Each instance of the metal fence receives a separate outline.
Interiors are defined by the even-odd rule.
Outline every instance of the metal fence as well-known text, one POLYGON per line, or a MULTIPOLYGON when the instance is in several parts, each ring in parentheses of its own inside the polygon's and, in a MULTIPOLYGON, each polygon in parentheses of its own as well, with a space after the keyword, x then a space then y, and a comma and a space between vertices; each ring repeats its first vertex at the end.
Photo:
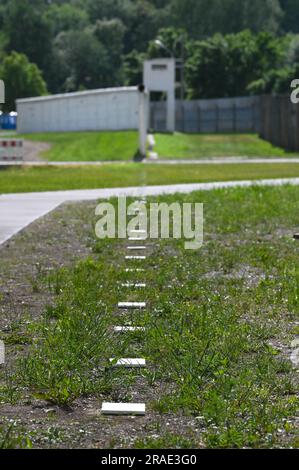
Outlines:
POLYGON ((267 140, 273 144, 292 151, 299 151, 299 105, 293 104, 290 99, 290 96, 260 96, 261 120, 261 126, 260 133, 261 137, 267 140))
MULTIPOLYGON (((259 132, 261 124, 260 107, 260 97, 242 97, 238 98, 227 98, 221 99, 176 101, 176 130, 183 132, 190 133, 247 132, 259 132)), ((166 103, 162 101, 160 102, 152 102, 151 106, 150 127, 156 131, 161 132, 166 132, 166 103)))

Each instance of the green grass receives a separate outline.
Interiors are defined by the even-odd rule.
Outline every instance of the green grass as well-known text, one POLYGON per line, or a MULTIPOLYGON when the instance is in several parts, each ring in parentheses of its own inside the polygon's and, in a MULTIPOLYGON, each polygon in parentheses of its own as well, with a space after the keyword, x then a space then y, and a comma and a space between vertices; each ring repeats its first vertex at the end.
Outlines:
POLYGON ((27 357, 19 362, 15 370, 15 383, 34 398, 45 398, 57 404, 72 404, 78 397, 91 396, 109 400, 121 393, 122 401, 131 401, 130 388, 140 373, 114 372, 108 366, 108 357, 146 357, 148 365, 142 376, 147 380, 145 386, 156 390, 155 397, 147 405, 148 409, 170 416, 182 414, 196 419, 199 434, 185 435, 180 426, 165 433, 157 416, 155 438, 138 438, 135 443, 136 448, 203 446, 214 448, 240 448, 289 447, 295 445, 293 421, 297 406, 294 373, 291 367, 288 347, 293 337, 293 327, 298 317, 299 272, 298 265, 298 247, 291 235, 298 227, 298 188, 285 186, 278 188, 255 188, 198 192, 185 196, 158 197, 159 202, 203 202, 205 206, 205 243, 199 251, 184 251, 184 240, 162 240, 148 243, 149 257, 141 280, 151 287, 141 292, 124 290, 121 283, 135 280, 134 274, 126 273, 124 268, 128 266, 124 259, 126 242, 115 240, 99 240, 92 242, 96 259, 83 260, 74 268, 60 270, 46 278, 50 291, 56 298, 54 305, 45 309, 43 318, 29 327, 36 337, 27 357), (146 311, 132 314, 116 311, 119 299, 130 301, 143 300, 149 305, 146 311), (120 336, 111 334, 110 326, 135 324, 138 317, 138 325, 147 328, 143 336, 127 334, 120 336), (288 355, 281 355, 282 344, 288 355))
POLYGON ((254 134, 191 134, 175 133, 174 135, 168 134, 155 134, 156 144, 155 150, 161 159, 197 159, 213 157, 232 157, 236 156, 251 157, 288 157, 296 155, 286 151, 281 148, 276 147, 254 134))
MULTIPOLYGON (((253 134, 191 134, 175 133, 174 135, 166 134, 155 134, 157 145, 156 149, 161 159, 196 159, 214 157, 244 156, 253 157, 288 157, 296 155, 275 146, 253 134)), ((27 134, 19 136, 25 139, 37 142, 46 142, 51 144, 51 148, 41 153, 41 157, 50 161, 86 161, 98 161, 133 160, 138 148, 138 134, 134 131, 110 132, 72 132, 27 134)))
POLYGON ((45 159, 51 161, 103 161, 126 160, 133 160, 138 148, 138 134, 134 131, 112 132, 78 132, 44 133, 30 134, 20 135, 20 137, 36 142, 45 142, 51 144, 51 148, 40 155, 45 159))
POLYGON ((7 449, 32 449, 32 443, 29 436, 28 436, 21 425, 17 421, 10 420, 4 426, 0 426, 0 450, 7 449))
POLYGON ((34 390, 35 395, 61 405, 70 403, 78 396, 102 393, 110 389, 110 377, 105 368, 112 353, 113 342, 108 328, 111 324, 111 319, 102 301, 98 292, 104 266, 100 263, 96 264, 91 259, 81 263, 71 272, 63 270, 55 274, 47 279, 50 291, 58 296, 58 301, 55 307, 48 306, 44 313, 44 320, 37 327, 35 334, 45 339, 34 347, 33 355, 22 362, 22 381, 34 390))
POLYGON ((73 189, 91 189, 121 187, 138 186, 142 184, 155 185, 189 183, 197 183, 215 181, 245 180, 250 179, 299 177, 299 164, 284 164, 233 164, 219 165, 215 164, 207 165, 148 165, 133 163, 124 164, 104 165, 100 167, 81 166, 75 167, 28 167, 0 170, 0 193, 7 193, 64 190, 73 189))

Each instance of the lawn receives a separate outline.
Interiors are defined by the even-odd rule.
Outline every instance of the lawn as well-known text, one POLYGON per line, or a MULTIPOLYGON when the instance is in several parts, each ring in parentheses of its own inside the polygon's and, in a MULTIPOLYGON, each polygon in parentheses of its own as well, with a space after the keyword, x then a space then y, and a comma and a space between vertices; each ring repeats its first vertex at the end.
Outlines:
POLYGON ((125 131, 121 132, 75 132, 53 133, 41 133, 20 135, 20 137, 36 142, 45 142, 51 144, 51 148, 41 154, 42 158, 51 161, 98 161, 133 160, 138 148, 138 134, 134 131, 125 131))
MULTIPOLYGON (((189 134, 175 133, 174 135, 166 134, 155 134, 157 145, 155 149, 161 159, 198 159, 202 158, 239 156, 246 157, 291 157, 297 155, 276 147, 254 134, 189 134)), ((77 132, 55 133, 41 133, 20 135, 23 139, 39 142, 45 142, 51 144, 51 149, 41 152, 41 158, 50 161, 83 161, 113 161, 132 160, 138 151, 138 133, 134 131, 123 131, 121 132, 77 132)))
MULTIPOLYGON (((127 273, 124 268, 140 266, 137 261, 125 261, 127 242, 118 240, 95 240, 94 235, 94 206, 90 203, 67 207, 15 241, 3 257, 17 271, 20 253, 30 262, 32 251, 35 270, 30 265, 32 292, 26 287, 26 302, 18 303, 19 321, 14 320, 11 297, 3 295, 1 306, 6 327, 1 336, 9 346, 10 367, 0 373, 2 411, 3 419, 13 421, 13 405, 23 427, 16 425, 10 437, 3 429, 2 447, 17 446, 49 447, 142 448, 283 448, 298 447, 295 416, 297 408, 298 377, 290 362, 290 344, 298 334, 298 246, 291 236, 298 229, 298 187, 219 190, 158 198, 158 202, 203 202, 205 207, 204 244, 199 251, 185 251, 183 240, 146 240, 146 270, 142 273, 127 273), (62 234, 60 249, 67 244, 69 253, 82 237, 81 250, 91 249, 90 254, 72 266, 49 270, 48 264, 58 250, 49 233, 62 234), (102 401, 146 402, 146 418, 106 418, 98 414, 102 401), (141 371, 114 370, 108 360, 112 357, 145 357, 147 368, 141 371), (118 311, 117 301, 147 301, 147 309, 138 312, 118 311), (114 325, 143 327, 146 331, 120 334, 112 330, 114 325), (128 289, 122 284, 137 281, 147 283, 147 289, 128 289), (30 318, 29 306, 40 313, 30 318), (38 251, 43 261, 36 264, 38 251), (20 440, 25 434, 28 442, 20 440)), ((24 298, 21 285, 17 294, 24 298)))
POLYGON ((148 165, 133 163, 119 164, 109 164, 98 167, 83 166, 71 167, 27 167, 9 168, 0 170, 0 193, 28 192, 76 189, 90 189, 120 187, 137 186, 142 184, 155 185, 205 182, 273 178, 299 177, 299 163, 259 164, 193 165, 148 165))
POLYGON ((270 143, 260 138, 255 134, 191 134, 175 133, 174 135, 168 134, 155 134, 156 144, 155 150, 161 159, 171 159, 175 158, 184 159, 196 159, 214 157, 232 157, 236 156, 249 157, 288 157, 296 155, 274 146, 270 143))

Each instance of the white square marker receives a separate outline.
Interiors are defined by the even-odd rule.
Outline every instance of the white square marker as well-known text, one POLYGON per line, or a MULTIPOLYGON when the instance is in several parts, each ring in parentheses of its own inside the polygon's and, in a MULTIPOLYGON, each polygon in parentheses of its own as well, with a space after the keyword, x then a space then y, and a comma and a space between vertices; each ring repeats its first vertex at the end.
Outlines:
POLYGON ((102 404, 102 408, 101 410, 102 414, 107 415, 138 415, 142 416, 145 415, 145 404, 141 403, 111 403, 105 402, 102 404))
POLYGON ((144 302, 119 302, 118 304, 118 308, 129 309, 141 309, 146 308, 146 303, 144 302))
POLYGON ((144 283, 125 283, 121 284, 121 287, 130 288, 145 288, 146 286, 146 284, 144 283))
POLYGON ((139 251, 146 250, 146 247, 144 246, 128 246, 127 249, 130 250, 137 250, 139 251))
POLYGON ((121 326, 116 326, 113 328, 114 332, 118 333, 135 332, 144 332, 145 330, 145 328, 143 327, 139 327, 121 326))
POLYGON ((146 271, 142 268, 126 268, 125 271, 127 273, 138 272, 142 272, 146 271))
POLYGON ((125 259, 128 260, 146 260, 146 256, 126 256, 125 259))
MULTIPOLYGON (((146 367, 146 360, 141 358, 135 358, 137 359, 131 358, 122 358, 118 360, 113 364, 112 365, 113 368, 118 368, 122 367, 129 368, 142 368, 146 367)), ((115 361, 115 359, 111 358, 110 361, 111 363, 115 361)))
POLYGON ((1 339, 0 342, 0 365, 4 365, 5 363, 5 345, 3 341, 1 339))

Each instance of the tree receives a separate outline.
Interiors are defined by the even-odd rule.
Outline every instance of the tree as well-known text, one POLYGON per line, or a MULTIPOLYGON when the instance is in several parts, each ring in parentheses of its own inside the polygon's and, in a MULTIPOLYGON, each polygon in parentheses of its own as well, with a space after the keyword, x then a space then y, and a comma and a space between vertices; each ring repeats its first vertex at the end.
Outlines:
POLYGON ((105 47, 101 44, 90 30, 85 30, 80 32, 75 31, 63 32, 58 36, 55 45, 55 50, 56 62, 59 69, 62 70, 65 78, 61 86, 62 90, 67 91, 75 91, 79 89, 89 89, 108 86, 110 85, 109 64, 109 59, 105 47))
POLYGON ((123 81, 123 48, 124 36, 126 29, 122 21, 118 19, 113 19, 111 20, 98 20, 96 23, 93 31, 95 36, 104 47, 109 58, 109 73, 111 86, 117 85, 121 85, 123 81))
POLYGON ((134 1, 130 0, 87 0, 87 10, 89 14, 91 21, 94 22, 99 19, 103 19, 110 20, 108 19, 118 18, 122 20, 126 25, 128 22, 133 12, 134 6, 134 1))
POLYGON ((247 89, 251 82, 255 81, 262 77, 266 72, 273 68, 278 67, 282 59, 282 54, 278 39, 269 33, 262 33, 255 35, 248 31, 244 31, 238 34, 225 36, 218 34, 206 40, 195 42, 192 47, 192 54, 186 65, 186 75, 190 98, 211 98, 247 95, 247 89))
POLYGON ((45 16, 51 26, 52 36, 57 36, 58 33, 62 31, 75 30, 79 30, 84 29, 88 25, 89 21, 88 15, 86 11, 68 3, 65 3, 60 5, 54 4, 50 5, 46 12, 45 16))
POLYGON ((143 63, 147 56, 143 53, 134 50, 125 56, 124 63, 124 68, 125 84, 128 86, 135 86, 143 82, 143 63))
POLYGON ((160 29, 169 25, 170 23, 170 18, 166 9, 156 9, 150 2, 143 0, 136 0, 133 7, 125 36, 125 52, 128 53, 134 49, 141 52, 145 52, 148 48, 149 42, 156 37, 160 29))
POLYGON ((150 42, 148 50, 148 54, 150 58, 165 57, 169 57, 171 52, 171 55, 179 59, 185 54, 185 49, 188 49, 189 40, 188 36, 185 30, 181 28, 176 28, 170 27, 168 28, 163 28, 159 30, 155 39, 159 39, 165 47, 158 46, 154 40, 150 42))
POLYGON ((282 22, 282 27, 284 31, 291 32, 299 33, 299 7, 298 0, 280 0, 281 6, 284 12, 284 16, 282 22))
POLYGON ((28 57, 30 61, 37 64, 40 69, 44 72, 48 69, 49 62, 51 58, 51 36, 50 23, 44 18, 45 6, 44 0, 10 0, 6 9, 5 30, 8 37, 7 49, 8 53, 12 50, 23 53, 28 57))
POLYGON ((239 32, 244 29, 248 28, 255 32, 264 31, 276 32, 279 28, 282 15, 282 11, 280 7, 279 0, 228 0, 189 0, 172 0, 171 7, 174 25, 178 27, 184 27, 193 39, 201 39, 213 35, 216 31, 225 34, 239 32))
POLYGON ((0 69, 0 75, 5 84, 5 96, 6 101, 3 107, 4 111, 10 111, 15 110, 15 100, 18 98, 33 97, 47 94, 47 88, 41 72, 38 68, 36 64, 30 63, 28 59, 24 54, 20 54, 16 52, 12 52, 10 55, 6 56, 0 69))
POLYGON ((289 41, 287 45, 286 43, 286 64, 292 66, 296 63, 299 63, 299 35, 290 35, 286 38, 290 40, 289 41))
POLYGON ((157 8, 154 3, 146 0, 113 0, 88 0, 87 5, 88 11, 92 22, 99 20, 109 20, 117 18, 121 20, 126 27, 126 31, 124 39, 124 51, 126 55, 133 50, 143 52, 147 50, 149 41, 153 39, 160 28, 169 24, 171 19, 167 8, 157 8))

